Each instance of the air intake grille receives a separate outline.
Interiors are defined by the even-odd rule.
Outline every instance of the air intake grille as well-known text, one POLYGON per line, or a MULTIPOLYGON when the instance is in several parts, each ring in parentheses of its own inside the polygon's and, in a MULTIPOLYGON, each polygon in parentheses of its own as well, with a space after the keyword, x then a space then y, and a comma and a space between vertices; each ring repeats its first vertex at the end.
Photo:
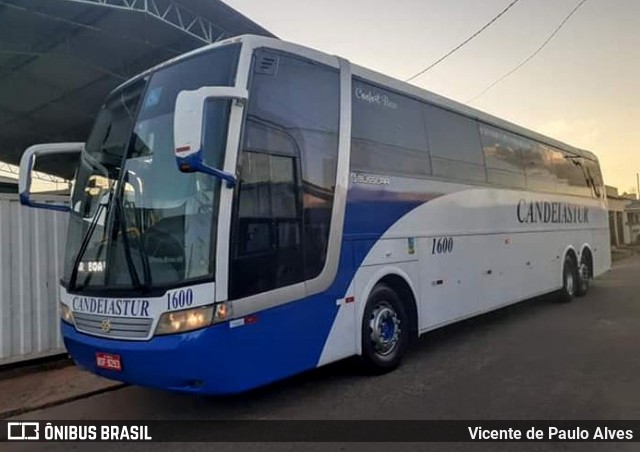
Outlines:
POLYGON ((146 338, 149 334, 153 321, 151 318, 127 318, 111 317, 79 313, 74 313, 74 318, 77 330, 89 334, 115 338, 146 338))
POLYGON ((267 54, 260 54, 256 63, 256 72, 261 74, 270 75, 274 75, 277 73, 278 65, 278 57, 273 55, 267 54))

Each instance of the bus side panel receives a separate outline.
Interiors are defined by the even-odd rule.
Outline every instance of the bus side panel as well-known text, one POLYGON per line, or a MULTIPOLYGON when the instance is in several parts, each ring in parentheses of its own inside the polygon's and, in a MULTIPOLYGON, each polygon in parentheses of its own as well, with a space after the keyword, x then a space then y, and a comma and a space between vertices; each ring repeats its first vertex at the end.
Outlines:
POLYGON ((607 226, 607 229, 601 229, 596 231, 592 231, 592 235, 590 243, 594 245, 592 251, 593 252, 594 268, 594 277, 597 277, 611 269, 610 233, 607 226))
MULTIPOLYGON (((608 268, 606 237, 606 211, 597 200, 540 193, 466 186, 433 181, 418 181, 406 196, 395 194, 400 199, 415 196, 416 186, 424 185, 424 196, 431 199, 411 209, 391 226, 371 248, 356 275, 357 287, 372 287, 378 275, 369 266, 385 265, 378 258, 389 254, 388 243, 398 240, 415 240, 420 273, 411 283, 419 287, 420 330, 426 330, 558 289, 562 286, 562 267, 566 250, 573 249, 578 257, 585 245, 592 250, 594 257, 594 274, 598 275, 608 268), (588 218, 550 221, 526 219, 526 205, 537 201, 589 210, 588 218)), ((370 215, 380 214, 372 202, 370 215)), ((380 198, 390 198, 389 192, 380 198)), ((364 292, 358 298, 367 297, 364 292)))
POLYGON ((424 245, 429 251, 422 261, 423 275, 423 316, 422 328, 426 330, 512 303, 556 290, 561 287, 561 251, 572 238, 569 233, 547 234, 549 240, 537 233, 507 234, 491 234, 450 236, 454 244, 452 252, 444 254, 432 253, 434 238, 423 238, 424 245))
POLYGON ((389 274, 399 275, 413 287, 419 301, 419 328, 424 331, 558 289, 562 283, 562 269, 565 253, 572 249, 578 256, 586 246, 593 251, 596 275, 608 268, 606 211, 594 200, 540 193, 472 187, 430 181, 425 192, 388 192, 385 187, 368 187, 350 192, 346 213, 344 251, 351 254, 353 277, 344 292, 336 292, 336 298, 327 300, 338 304, 339 309, 317 364, 321 365, 359 352, 363 310, 369 293, 376 283, 389 274), (538 202, 543 202, 589 209, 589 221, 537 222, 518 221, 520 202, 538 202), (355 300, 351 306, 345 300, 353 296, 355 300), (443 241, 451 246, 442 246, 443 241))
MULTIPOLYGON (((409 246, 406 238, 384 243, 379 240, 389 228, 426 199, 425 195, 413 196, 399 196, 388 192, 377 186, 350 186, 345 213, 343 249, 340 269, 344 268, 345 253, 349 253, 350 270, 348 283, 334 301, 340 304, 337 316, 325 343, 317 364, 322 365, 358 353, 360 346, 361 319, 368 292, 363 288, 369 279, 364 274, 369 275, 367 267, 376 262, 394 263, 417 260, 416 253, 409 255, 409 246), (346 298, 354 297, 347 304, 346 298), (358 279, 355 274, 361 275, 358 279)), ((398 273, 397 267, 388 270, 388 273, 398 273)), ((374 269, 375 274, 380 269, 374 269)))
MULTIPOLYGON (((352 298, 354 292, 353 283, 350 281, 348 288, 330 301, 336 304, 338 310, 334 321, 324 344, 319 358, 317 362, 317 367, 326 364, 357 354, 357 334, 356 327, 357 323, 356 304, 352 298)), ((349 240, 343 240, 342 247, 342 256, 353 256, 353 242, 349 240)), ((352 263, 351 276, 355 270, 354 267, 356 264, 352 263)))

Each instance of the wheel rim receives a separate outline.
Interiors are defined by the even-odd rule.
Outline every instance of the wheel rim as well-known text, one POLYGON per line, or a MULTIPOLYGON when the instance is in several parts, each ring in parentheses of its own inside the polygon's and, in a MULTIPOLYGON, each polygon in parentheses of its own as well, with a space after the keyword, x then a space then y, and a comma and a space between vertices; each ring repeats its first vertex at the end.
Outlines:
POLYGON ((574 272, 569 269, 569 270, 566 275, 565 285, 567 293, 570 295, 573 295, 575 290, 575 283, 574 272))
POLYGON ((399 342, 401 329, 400 326, 400 319, 394 308, 387 301, 382 301, 375 306, 372 312, 369 324, 371 333, 370 338, 375 350, 379 355, 384 356, 390 355, 397 347, 399 342))
POLYGON ((590 272, 589 265, 585 263, 582 263, 579 270, 580 274, 580 279, 583 281, 588 281, 590 277, 590 272))

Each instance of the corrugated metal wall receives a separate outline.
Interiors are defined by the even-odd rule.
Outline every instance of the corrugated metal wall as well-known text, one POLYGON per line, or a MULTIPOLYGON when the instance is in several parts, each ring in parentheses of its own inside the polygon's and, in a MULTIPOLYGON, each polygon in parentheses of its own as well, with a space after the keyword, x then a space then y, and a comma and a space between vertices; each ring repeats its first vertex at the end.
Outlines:
POLYGON ((67 214, 45 210, 27 208, 20 205, 17 196, 9 195, 0 195, 0 365, 64 352, 58 325, 58 301, 59 281, 63 263, 62 259, 66 236, 67 214))

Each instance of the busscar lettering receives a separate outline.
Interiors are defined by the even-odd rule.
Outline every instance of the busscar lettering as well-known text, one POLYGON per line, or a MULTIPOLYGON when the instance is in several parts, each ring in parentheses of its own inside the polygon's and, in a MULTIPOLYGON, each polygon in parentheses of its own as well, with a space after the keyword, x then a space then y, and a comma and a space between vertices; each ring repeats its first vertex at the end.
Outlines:
POLYGON ((539 201, 529 202, 525 200, 520 200, 517 205, 517 218, 519 223, 528 224, 544 223, 557 224, 582 224, 589 223, 589 207, 559 202, 539 201))
POLYGON ((351 173, 351 177, 352 183, 356 184, 379 185, 390 185, 390 179, 388 176, 372 175, 366 175, 354 173, 351 173))
POLYGON ((87 297, 75 296, 72 300, 72 311, 94 314, 108 315, 130 317, 149 317, 149 301, 142 299, 111 299, 87 297))

